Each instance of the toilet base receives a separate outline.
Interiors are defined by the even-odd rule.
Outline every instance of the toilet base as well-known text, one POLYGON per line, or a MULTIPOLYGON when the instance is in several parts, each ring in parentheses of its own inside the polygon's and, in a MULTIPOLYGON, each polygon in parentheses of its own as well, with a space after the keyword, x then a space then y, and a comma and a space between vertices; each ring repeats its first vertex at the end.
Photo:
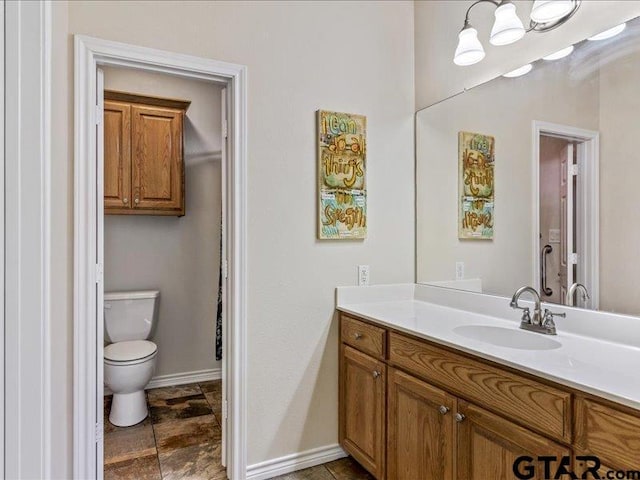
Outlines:
POLYGON ((147 417, 148 413, 146 398, 144 390, 123 394, 113 394, 111 409, 109 417, 109 422, 116 426, 123 427, 131 426, 139 423, 147 417))

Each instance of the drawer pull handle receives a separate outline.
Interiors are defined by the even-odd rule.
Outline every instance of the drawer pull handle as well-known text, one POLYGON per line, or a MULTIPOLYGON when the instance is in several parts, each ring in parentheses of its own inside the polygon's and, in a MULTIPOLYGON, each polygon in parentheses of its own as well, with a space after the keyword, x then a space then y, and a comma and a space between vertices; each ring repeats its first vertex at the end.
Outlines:
POLYGON ((373 372, 373 378, 376 379, 380 377, 381 373, 379 371, 375 370, 373 372))
POLYGON ((138 204, 139 202, 139 198, 135 198, 134 201, 135 204, 138 204))
POLYGON ((460 423, 465 420, 465 415, 464 415, 460 413, 456 413, 455 417, 455 421, 459 423, 460 423))
POLYGON ((126 204, 128 204, 128 198, 126 197, 123 198, 123 203, 126 204))
POLYGON ((354 335, 354 337, 357 341, 358 340, 362 339, 364 335, 362 333, 358 332, 357 331, 354 335))
POLYGON ((440 405, 438 409, 441 414, 444 415, 448 413, 450 409, 447 407, 443 405, 440 405))

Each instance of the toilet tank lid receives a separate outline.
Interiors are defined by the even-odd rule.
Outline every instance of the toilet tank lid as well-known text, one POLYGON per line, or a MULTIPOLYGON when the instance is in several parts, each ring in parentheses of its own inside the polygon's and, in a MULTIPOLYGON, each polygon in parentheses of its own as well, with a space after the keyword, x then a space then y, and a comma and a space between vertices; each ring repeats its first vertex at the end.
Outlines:
POLYGON ((104 292, 104 301, 122 300, 143 299, 157 298, 160 293, 158 290, 145 290, 143 291, 130 291, 108 292, 104 292))

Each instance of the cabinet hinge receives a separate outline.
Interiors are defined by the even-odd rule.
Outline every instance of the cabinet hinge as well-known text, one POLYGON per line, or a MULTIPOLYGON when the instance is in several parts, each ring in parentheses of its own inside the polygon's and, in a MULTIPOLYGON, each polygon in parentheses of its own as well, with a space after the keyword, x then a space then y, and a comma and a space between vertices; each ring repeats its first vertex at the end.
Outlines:
POLYGON ((223 138, 228 138, 228 123, 226 119, 223 122, 222 128, 223 138))
POLYGON ((570 255, 569 253, 568 263, 571 264, 577 264, 578 262, 578 254, 576 253, 571 253, 570 255))
POLYGON ((222 407, 223 405, 222 412, 223 420, 226 420, 228 417, 228 403, 226 399, 224 399, 222 407))
POLYGON ((96 265, 96 282, 97 284, 101 284, 103 281, 104 272, 103 271, 103 264, 99 263, 97 264, 96 265))
POLYGON ((103 440, 103 427, 100 423, 96 423, 95 426, 95 439, 96 443, 101 443, 103 440))
POLYGON ((569 174, 573 176, 577 176, 579 173, 579 165, 577 164, 571 164, 569 167, 569 174))
POLYGON ((225 259, 223 263, 223 273, 224 279, 226 279, 228 278, 229 270, 228 264, 228 260, 225 259))
POLYGON ((103 121, 104 111, 103 107, 100 105, 96 105, 95 110, 95 121, 96 125, 101 125, 103 121))

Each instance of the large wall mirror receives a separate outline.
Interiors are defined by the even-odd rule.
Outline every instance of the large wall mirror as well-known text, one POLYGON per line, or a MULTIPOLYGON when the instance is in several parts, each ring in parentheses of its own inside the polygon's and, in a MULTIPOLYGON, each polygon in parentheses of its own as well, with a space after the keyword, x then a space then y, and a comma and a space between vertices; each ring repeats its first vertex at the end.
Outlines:
POLYGON ((417 229, 417 282, 510 297, 519 286, 532 285, 540 292, 543 301, 640 316, 640 205, 640 123, 640 17, 626 23, 624 30, 607 39, 587 39, 564 51, 533 63, 530 72, 516 77, 500 77, 416 113, 417 229))

